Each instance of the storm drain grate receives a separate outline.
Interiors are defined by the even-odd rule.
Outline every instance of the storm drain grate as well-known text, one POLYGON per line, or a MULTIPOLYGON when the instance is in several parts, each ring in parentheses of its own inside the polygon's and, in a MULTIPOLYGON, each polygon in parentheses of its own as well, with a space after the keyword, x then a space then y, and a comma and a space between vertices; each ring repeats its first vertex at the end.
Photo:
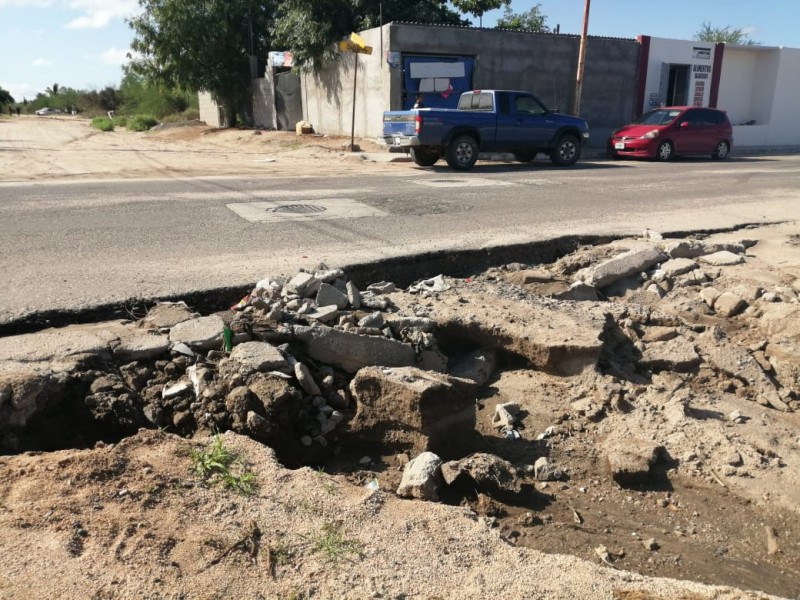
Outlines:
POLYGON ((270 209, 270 212, 277 213, 304 214, 322 213, 328 209, 323 206, 308 204, 290 204, 288 205, 283 205, 270 209))

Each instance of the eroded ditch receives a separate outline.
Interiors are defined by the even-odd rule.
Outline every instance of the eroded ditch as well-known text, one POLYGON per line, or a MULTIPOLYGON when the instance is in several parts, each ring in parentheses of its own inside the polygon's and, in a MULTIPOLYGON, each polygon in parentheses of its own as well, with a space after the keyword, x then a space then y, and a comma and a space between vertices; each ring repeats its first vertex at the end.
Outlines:
MULTIPOLYGON (((157 427, 188 437, 233 429, 274 448, 288 468, 310 465, 391 492, 397 490, 410 460, 433 450, 456 477, 436 484, 438 501, 468 506, 511 543, 574 556, 648 574, 736 586, 793 597, 799 592, 794 498, 780 497, 781 478, 796 447, 797 365, 785 350, 795 336, 761 332, 762 321, 790 318, 798 303, 793 274, 776 275, 770 287, 757 277, 759 291, 728 315, 705 298, 702 289, 735 288, 748 278, 733 272, 755 244, 698 240, 643 240, 584 246, 573 239, 550 247, 528 263, 507 260, 514 250, 491 253, 504 266, 488 268, 442 256, 427 266, 426 276, 441 270, 452 276, 419 280, 410 261, 386 267, 360 267, 358 280, 339 270, 322 268, 290 278, 266 279, 240 298, 235 310, 194 312, 195 306, 160 303, 135 322, 114 325, 104 344, 96 340, 47 360, 64 363, 49 373, 3 370, 3 452, 94 446, 95 442, 113 443, 143 427, 157 427), (625 276, 606 282, 597 271, 629 247, 660 250, 625 276), (513 422, 503 430, 493 425, 498 405, 516 404, 513 422), (716 267, 701 260, 720 251, 742 258, 740 262, 716 267), (772 553, 766 543, 768 527, 778 535, 782 549, 772 553), (232 350, 225 350, 224 329, 230 328, 232 350), (543 457, 551 468, 535 467, 543 457)), ((234 305, 227 289, 203 308, 234 305)))

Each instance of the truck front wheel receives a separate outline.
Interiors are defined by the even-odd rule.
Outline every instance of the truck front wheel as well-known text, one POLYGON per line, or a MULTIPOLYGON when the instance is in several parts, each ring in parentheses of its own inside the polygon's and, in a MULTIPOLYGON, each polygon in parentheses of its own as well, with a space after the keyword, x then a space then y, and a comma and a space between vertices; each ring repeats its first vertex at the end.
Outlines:
POLYGON ((579 140, 574 135, 568 134, 561 136, 556 144, 551 151, 550 155, 551 161, 555 166, 565 167, 574 165, 580 157, 581 149, 579 140))
POLYGON ((454 138, 446 150, 446 161, 451 168, 459 170, 468 170, 472 168, 477 160, 478 156, 479 148, 475 139, 467 134, 454 138))
POLYGON ((440 158, 438 152, 427 147, 413 147, 409 149, 411 157, 414 163, 420 166, 426 167, 433 166, 440 158))

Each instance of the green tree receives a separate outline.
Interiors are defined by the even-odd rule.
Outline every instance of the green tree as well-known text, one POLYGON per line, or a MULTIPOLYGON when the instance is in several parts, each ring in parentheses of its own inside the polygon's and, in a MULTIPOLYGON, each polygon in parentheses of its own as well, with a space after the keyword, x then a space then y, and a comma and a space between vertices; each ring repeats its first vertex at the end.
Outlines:
POLYGON ((58 95, 61 90, 61 88, 58 83, 54 83, 51 87, 47 87, 45 90, 46 95, 53 97, 58 96, 58 95))
POLYGON ((501 29, 540 32, 549 32, 550 28, 545 24, 546 20, 546 16, 541 13, 541 4, 536 4, 529 10, 522 13, 514 13, 509 6, 505 6, 504 16, 497 20, 496 28, 501 29))
POLYGON ((292 51, 296 66, 308 68, 317 66, 324 61, 333 59, 337 53, 334 42, 353 32, 371 28, 393 21, 411 21, 421 23, 464 25, 469 24, 447 6, 447 0, 420 0, 412 3, 407 0, 282 0, 278 6, 271 32, 275 49, 292 51))
POLYGON ((740 28, 732 28, 728 26, 717 28, 713 27, 709 22, 704 22, 701 27, 695 34, 694 39, 700 41, 719 43, 724 43, 734 45, 758 45, 759 43, 750 39, 749 34, 740 28))
POLYGON ((452 4, 463 13, 471 14, 479 18, 482 26, 482 16, 488 11, 501 8, 503 6, 509 7, 512 0, 452 0, 452 4))
POLYGON ((251 56, 265 56, 270 48, 269 31, 278 0, 138 0, 143 12, 127 21, 135 33, 131 48, 143 57, 131 63, 130 69, 151 82, 169 87, 193 90, 207 90, 223 109, 227 126, 235 124, 238 113, 246 113, 250 104, 251 56))
POLYGON ((8 91, 0 87, 0 106, 8 104, 12 104, 16 102, 8 91))

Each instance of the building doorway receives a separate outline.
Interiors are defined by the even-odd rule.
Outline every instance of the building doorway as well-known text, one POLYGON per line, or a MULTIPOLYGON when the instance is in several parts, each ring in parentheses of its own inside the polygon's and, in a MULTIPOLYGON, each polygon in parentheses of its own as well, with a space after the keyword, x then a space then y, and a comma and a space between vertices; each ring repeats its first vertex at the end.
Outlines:
POLYGON ((690 70, 689 65, 678 65, 670 64, 667 85, 666 106, 683 106, 688 104, 688 95, 690 70))

